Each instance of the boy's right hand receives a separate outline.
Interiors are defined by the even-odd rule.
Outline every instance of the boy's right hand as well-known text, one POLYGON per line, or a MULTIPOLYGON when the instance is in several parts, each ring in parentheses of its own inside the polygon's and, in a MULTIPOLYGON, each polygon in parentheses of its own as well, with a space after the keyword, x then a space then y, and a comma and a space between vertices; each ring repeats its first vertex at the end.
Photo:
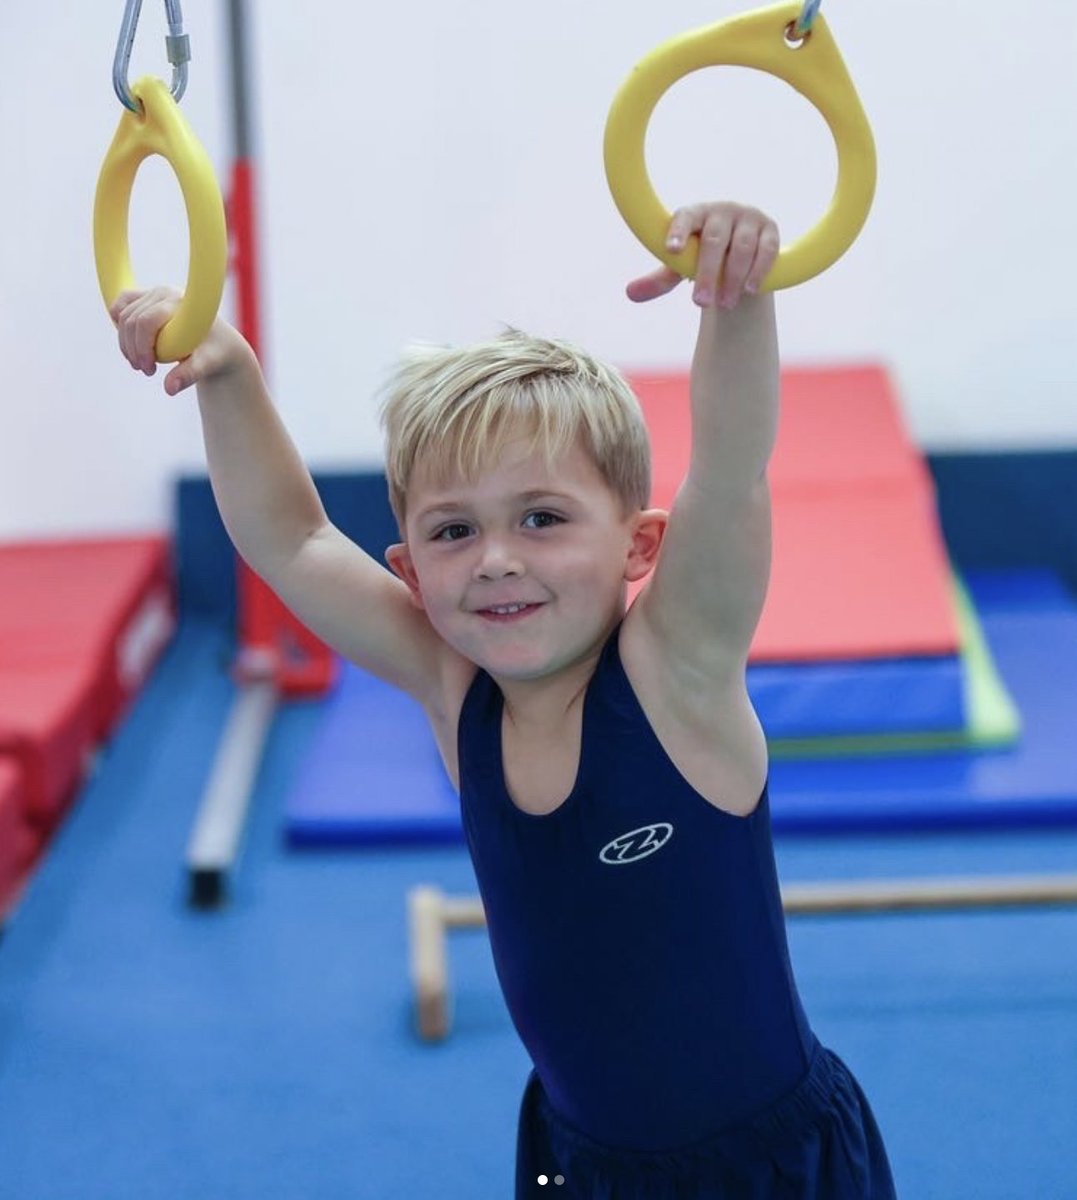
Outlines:
MULTIPOLYGON (((118 330, 120 351, 133 367, 151 377, 156 373, 155 345, 159 331, 171 319, 181 299, 180 293, 172 288, 159 287, 146 290, 124 291, 108 310, 118 330)), ((196 383, 226 374, 246 355, 251 355, 249 346, 239 333, 223 319, 218 318, 201 344, 186 358, 178 362, 164 378, 164 389, 170 395, 175 395, 196 383)))

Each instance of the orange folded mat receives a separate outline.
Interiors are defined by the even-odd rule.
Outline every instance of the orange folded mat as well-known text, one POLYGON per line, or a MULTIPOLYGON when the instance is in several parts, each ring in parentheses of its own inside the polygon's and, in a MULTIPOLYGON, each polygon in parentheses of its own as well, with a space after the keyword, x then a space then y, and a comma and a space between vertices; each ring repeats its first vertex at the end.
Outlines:
POLYGON ((108 736, 141 686, 174 629, 175 613, 169 545, 164 537, 15 543, 0 546, 0 750, 20 762, 29 815, 40 824, 54 824, 80 781, 96 745, 108 736))
MULTIPOLYGON (((751 662, 802 662, 952 655, 959 651, 959 627, 950 589, 950 565, 937 514, 934 485, 923 457, 906 432, 893 385, 884 367, 871 365, 839 368, 792 368, 783 370, 779 434, 768 472, 773 500, 774 552, 769 593, 750 654, 751 662)), ((629 375, 643 408, 652 437, 655 467, 652 503, 669 508, 689 466, 691 433, 688 374, 675 373, 629 375)))

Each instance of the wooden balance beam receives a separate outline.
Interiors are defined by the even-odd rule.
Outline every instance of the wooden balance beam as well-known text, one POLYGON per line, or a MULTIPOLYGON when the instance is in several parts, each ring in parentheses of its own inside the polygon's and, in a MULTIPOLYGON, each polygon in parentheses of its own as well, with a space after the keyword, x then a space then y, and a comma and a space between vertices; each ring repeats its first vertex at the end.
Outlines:
MULTIPOLYGON (((782 889, 783 907, 787 915, 827 915, 1043 906, 1077 902, 1077 875, 1000 876, 856 881, 790 885, 782 889)), ((447 934, 450 929, 485 928, 485 913, 479 898, 448 896, 435 886, 421 885, 408 892, 411 976, 415 992, 418 1033, 424 1041, 444 1040, 451 1027, 447 934)))

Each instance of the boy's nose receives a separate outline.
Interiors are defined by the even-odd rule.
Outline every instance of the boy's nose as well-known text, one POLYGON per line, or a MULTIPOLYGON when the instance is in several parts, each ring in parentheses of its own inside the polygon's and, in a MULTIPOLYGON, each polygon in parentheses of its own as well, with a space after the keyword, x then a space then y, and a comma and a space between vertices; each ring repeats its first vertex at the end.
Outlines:
POLYGON ((484 543, 481 554, 476 565, 475 574, 478 579, 489 580, 522 575, 524 571, 524 566, 512 549, 498 539, 489 539, 484 543))

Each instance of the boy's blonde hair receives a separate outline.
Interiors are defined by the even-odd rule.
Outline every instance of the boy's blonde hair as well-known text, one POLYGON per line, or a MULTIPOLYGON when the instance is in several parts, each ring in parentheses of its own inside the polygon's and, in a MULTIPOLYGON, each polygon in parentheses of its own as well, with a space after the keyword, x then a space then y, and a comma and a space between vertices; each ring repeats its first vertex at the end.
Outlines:
POLYGON ((604 479, 621 501, 626 513, 647 507, 651 483, 650 440, 638 400, 619 372, 564 341, 538 338, 510 328, 494 339, 465 348, 412 347, 390 380, 380 414, 386 438, 386 467, 392 508, 403 537, 408 486, 420 462, 440 487, 456 476, 471 481, 500 456, 507 441, 520 433, 521 424, 531 434, 531 451, 542 450, 548 464, 573 445, 578 436, 604 479))

